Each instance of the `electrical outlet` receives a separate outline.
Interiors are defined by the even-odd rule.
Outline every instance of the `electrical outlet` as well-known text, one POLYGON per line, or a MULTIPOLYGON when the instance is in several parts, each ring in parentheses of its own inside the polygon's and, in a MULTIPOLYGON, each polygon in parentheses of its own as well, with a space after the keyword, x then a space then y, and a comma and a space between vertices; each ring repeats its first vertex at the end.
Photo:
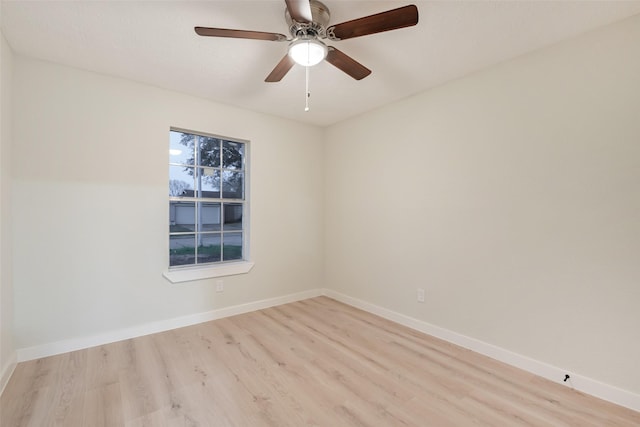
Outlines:
POLYGON ((424 303, 425 301, 425 290, 422 288, 418 288, 417 291, 417 301, 421 303, 424 303))
POLYGON ((224 284, 223 280, 220 280, 216 281, 216 292, 218 292, 219 293, 224 291, 224 284))

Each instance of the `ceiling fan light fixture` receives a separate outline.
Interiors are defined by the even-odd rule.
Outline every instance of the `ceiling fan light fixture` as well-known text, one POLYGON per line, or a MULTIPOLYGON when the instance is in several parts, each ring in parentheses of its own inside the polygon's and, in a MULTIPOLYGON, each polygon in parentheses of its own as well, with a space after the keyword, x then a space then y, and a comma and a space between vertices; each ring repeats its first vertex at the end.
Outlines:
POLYGON ((314 38, 301 38, 290 43, 288 54, 297 64, 307 67, 316 65, 325 59, 329 50, 326 45, 320 41, 314 38))

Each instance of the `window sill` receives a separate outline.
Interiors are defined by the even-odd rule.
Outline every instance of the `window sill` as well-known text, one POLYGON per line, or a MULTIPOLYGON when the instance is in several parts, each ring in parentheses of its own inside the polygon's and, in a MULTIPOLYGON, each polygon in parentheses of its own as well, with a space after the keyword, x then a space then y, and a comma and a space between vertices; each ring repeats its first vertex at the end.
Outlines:
POLYGON ((172 283, 177 283, 227 276, 243 274, 248 273, 253 267, 255 263, 248 261, 241 262, 237 262, 212 266, 188 268, 164 271, 162 275, 172 283))

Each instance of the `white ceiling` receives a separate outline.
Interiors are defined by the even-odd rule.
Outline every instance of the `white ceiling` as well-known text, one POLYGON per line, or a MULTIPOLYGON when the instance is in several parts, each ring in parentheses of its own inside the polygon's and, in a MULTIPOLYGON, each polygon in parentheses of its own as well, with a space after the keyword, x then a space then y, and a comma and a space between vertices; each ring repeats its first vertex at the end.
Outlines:
POLYGON ((482 1, 363 1, 323 0, 331 12, 331 25, 413 3, 420 9, 418 26, 348 40, 330 43, 374 71, 369 77, 357 82, 326 62, 310 69, 311 110, 305 113, 305 69, 296 65, 280 83, 264 83, 265 78, 287 51, 287 43, 252 40, 200 37, 194 33, 193 26, 232 28, 288 34, 284 16, 284 0, 183 1, 6 1, 2 0, 2 32, 16 53, 145 83, 213 100, 222 103, 322 126, 331 124, 422 91, 488 66, 630 16, 640 13, 640 1, 542 1, 538 0, 482 1))

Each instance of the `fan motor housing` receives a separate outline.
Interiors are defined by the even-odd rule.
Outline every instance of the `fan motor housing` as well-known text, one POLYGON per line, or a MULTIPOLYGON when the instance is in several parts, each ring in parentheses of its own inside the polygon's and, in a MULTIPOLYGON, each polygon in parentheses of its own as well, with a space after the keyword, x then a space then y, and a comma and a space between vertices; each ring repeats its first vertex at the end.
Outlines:
POLYGON ((286 21, 289 26, 289 31, 294 38, 305 36, 316 36, 325 37, 325 31, 330 19, 330 13, 328 7, 318 0, 310 0, 310 5, 312 16, 312 22, 308 23, 301 23, 292 19, 287 9, 285 9, 285 17, 286 21))

